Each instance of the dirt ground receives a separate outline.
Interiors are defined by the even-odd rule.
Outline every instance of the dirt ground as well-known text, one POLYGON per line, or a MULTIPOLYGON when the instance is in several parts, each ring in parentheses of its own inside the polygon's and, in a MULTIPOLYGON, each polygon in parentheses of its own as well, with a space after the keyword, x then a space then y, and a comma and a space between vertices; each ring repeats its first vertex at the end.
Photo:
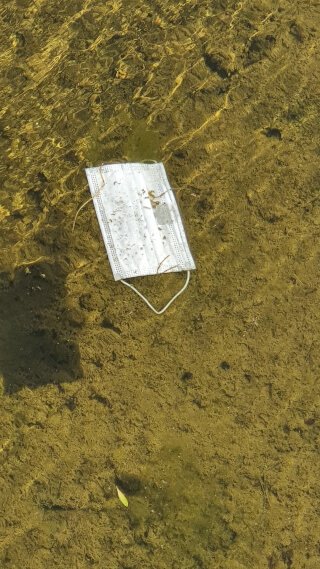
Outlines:
MULTIPOLYGON (((1 59, 0 147, 1 151, 0 221, 1 259, 0 290, 0 510, 0 566, 4 569, 313 569, 320 568, 319 403, 320 336, 319 265, 320 206, 319 59, 320 6, 318 0, 122 0, 7 0, 0 9, 1 59), (90 197, 84 167, 116 161, 139 161, 149 159, 163 161, 178 201, 197 268, 187 290, 163 316, 156 316, 128 289, 113 279, 92 203, 81 210, 73 233, 72 224, 76 211, 90 197), (117 487, 129 498, 127 509, 117 497, 117 487)), ((181 274, 137 278, 134 283, 158 306, 163 305, 184 281, 181 274)))

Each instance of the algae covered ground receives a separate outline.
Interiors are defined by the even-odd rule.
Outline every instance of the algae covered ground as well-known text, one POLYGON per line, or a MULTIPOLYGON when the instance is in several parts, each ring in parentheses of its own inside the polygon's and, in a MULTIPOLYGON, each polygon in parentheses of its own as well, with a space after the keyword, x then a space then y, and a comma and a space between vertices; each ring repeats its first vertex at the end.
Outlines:
MULTIPOLYGON (((317 0, 152 0, 8 0, 0 9, 1 54, 0 163, 0 377, 0 568, 7 569, 315 569, 320 568, 319 408, 320 337, 319 333, 320 139, 319 124, 320 64, 320 6, 317 0), (82 209, 72 232, 76 211, 89 197, 84 168, 110 162, 152 160, 163 161, 180 207, 197 268, 184 295, 161 317, 154 315, 131 291, 113 279, 92 203, 82 209), (128 508, 118 499, 117 488, 128 498, 128 508)), ((183 284, 183 274, 137 278, 134 283, 159 307, 183 284)))

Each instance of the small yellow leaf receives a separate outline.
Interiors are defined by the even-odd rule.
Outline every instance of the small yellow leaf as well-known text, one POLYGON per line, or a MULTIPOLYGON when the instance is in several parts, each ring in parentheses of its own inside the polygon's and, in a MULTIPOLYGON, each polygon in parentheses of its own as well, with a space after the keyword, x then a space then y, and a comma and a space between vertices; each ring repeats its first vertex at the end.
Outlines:
POLYGON ((116 486, 116 490, 117 490, 118 497, 122 504, 126 507, 128 507, 128 502, 127 498, 121 490, 116 486))

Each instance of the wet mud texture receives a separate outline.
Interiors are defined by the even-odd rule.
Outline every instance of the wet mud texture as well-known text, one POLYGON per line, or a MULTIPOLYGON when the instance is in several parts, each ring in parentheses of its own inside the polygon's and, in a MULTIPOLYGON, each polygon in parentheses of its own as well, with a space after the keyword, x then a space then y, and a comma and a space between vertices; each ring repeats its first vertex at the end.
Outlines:
MULTIPOLYGON (((9 0, 0 10, 1 52, 0 169, 1 270, 0 287, 0 369, 2 385, 0 408, 0 566, 5 569, 79 568, 120 569, 315 569, 320 566, 319 487, 319 228, 320 224, 319 49, 320 8, 318 1, 192 1, 83 1, 9 0), (84 167, 113 161, 162 160, 175 190, 197 266, 186 293, 162 317, 156 317, 132 292, 113 280, 91 202, 79 214, 74 232, 71 225, 77 209, 89 196, 84 167), (128 496, 128 509, 118 500, 116 485, 128 496)), ((175 274, 139 279, 134 283, 159 307, 181 286, 184 276, 175 274)))

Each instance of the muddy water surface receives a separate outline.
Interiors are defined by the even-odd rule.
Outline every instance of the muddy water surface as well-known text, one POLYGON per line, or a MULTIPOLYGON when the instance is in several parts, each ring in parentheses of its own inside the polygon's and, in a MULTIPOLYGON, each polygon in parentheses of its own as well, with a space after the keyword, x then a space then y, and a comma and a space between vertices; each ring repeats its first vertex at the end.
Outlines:
MULTIPOLYGON (((1 9, 0 205, 1 272, 0 277, 0 496, 0 566, 6 569, 107 569, 315 569, 320 566, 319 441, 319 230, 320 225, 319 46, 320 8, 317 1, 150 0, 107 1, 8 0, 1 9), (72 233, 72 223, 77 210, 89 197, 84 167, 116 161, 136 161, 148 159, 163 161, 175 191, 197 267, 187 292, 162 317, 156 317, 130 290, 114 282, 91 202, 82 210, 72 233), (128 497, 128 509, 117 498, 116 485, 128 497)), ((136 285, 161 307, 184 280, 177 274, 137 279, 136 285)))

